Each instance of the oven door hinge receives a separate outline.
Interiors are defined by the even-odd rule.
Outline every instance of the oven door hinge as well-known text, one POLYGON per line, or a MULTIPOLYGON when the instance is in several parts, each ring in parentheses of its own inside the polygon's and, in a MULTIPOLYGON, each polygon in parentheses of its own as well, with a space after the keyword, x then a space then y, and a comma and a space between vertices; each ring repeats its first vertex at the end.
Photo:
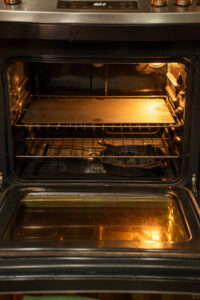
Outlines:
POLYGON ((0 190, 2 190, 3 184, 3 174, 4 173, 0 172, 0 190))
POLYGON ((194 194, 196 198, 198 193, 197 190, 197 177, 195 173, 192 175, 192 191, 194 194))

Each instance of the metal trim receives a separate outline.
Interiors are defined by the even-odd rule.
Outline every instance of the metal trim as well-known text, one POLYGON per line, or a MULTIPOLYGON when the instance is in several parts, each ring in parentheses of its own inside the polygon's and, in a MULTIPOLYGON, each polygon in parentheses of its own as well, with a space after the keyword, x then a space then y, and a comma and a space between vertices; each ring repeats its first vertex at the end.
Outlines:
POLYGON ((158 24, 195 24, 200 23, 200 7, 194 2, 191 6, 185 7, 178 7, 171 1, 168 6, 155 8, 151 5, 151 1, 140 1, 137 9, 104 9, 102 10, 97 8, 89 9, 61 9, 57 8, 57 0, 42 0, 44 1, 36 0, 23 0, 21 4, 17 5, 5 5, 4 0, 0 0, 0 22, 19 22, 55 24, 61 23, 62 24, 126 24, 139 25, 143 24, 147 25, 158 24))

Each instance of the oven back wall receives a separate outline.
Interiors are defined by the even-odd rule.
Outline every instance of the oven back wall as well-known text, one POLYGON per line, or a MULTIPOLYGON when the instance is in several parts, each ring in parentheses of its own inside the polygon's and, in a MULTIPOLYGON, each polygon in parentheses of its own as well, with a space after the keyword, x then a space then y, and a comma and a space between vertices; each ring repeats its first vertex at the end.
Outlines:
POLYGON ((46 63, 35 63, 31 69, 35 82, 34 88, 37 94, 44 95, 50 94, 57 95, 72 95, 76 96, 87 95, 104 96, 105 92, 105 77, 107 72, 107 82, 109 90, 109 95, 129 95, 143 92, 146 94, 148 93, 165 94, 166 76, 166 66, 157 69, 155 73, 151 67, 144 63, 139 65, 127 64, 115 64, 109 65, 101 63, 95 63, 91 64, 83 63, 70 63, 66 64, 52 63, 50 64, 46 63))

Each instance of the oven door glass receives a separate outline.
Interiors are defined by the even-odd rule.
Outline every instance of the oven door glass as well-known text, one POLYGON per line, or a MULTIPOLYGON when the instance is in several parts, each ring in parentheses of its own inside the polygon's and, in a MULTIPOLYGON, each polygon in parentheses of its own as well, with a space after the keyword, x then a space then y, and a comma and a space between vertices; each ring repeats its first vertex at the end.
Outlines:
POLYGON ((17 241, 34 243, 42 245, 46 241, 55 242, 57 246, 63 247, 63 243, 70 247, 76 244, 80 247, 94 247, 151 248, 168 248, 180 246, 184 249, 191 245, 195 239, 195 235, 198 235, 199 225, 195 217, 195 213, 186 191, 181 189, 175 189, 175 192, 167 189, 156 188, 155 191, 148 188, 136 188, 129 192, 122 191, 116 192, 109 188, 102 192, 98 188, 92 187, 87 191, 80 190, 60 191, 56 188, 50 191, 24 190, 16 190, 16 194, 11 190, 5 198, 3 208, 1 212, 2 217, 1 236, 2 240, 11 241, 13 246, 17 241), (7 222, 3 221, 5 217, 7 222))
POLYGON ((186 242, 189 238, 189 234, 180 210, 175 199, 169 196, 157 197, 143 197, 145 198, 126 196, 102 196, 98 195, 64 196, 57 194, 49 196, 33 194, 20 199, 19 206, 14 217, 10 222, 8 227, 3 237, 4 239, 21 240, 47 240, 64 241, 68 240, 79 241, 85 240, 92 241, 126 241, 146 243, 161 242, 186 242))

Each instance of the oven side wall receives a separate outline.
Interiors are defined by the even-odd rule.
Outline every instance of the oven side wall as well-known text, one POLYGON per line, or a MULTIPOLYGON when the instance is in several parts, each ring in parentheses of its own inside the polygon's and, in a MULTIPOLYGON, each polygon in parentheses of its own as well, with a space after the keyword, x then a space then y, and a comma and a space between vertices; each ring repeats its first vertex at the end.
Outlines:
MULTIPOLYGON (((4 180, 6 176, 7 172, 7 165, 6 150, 6 146, 5 144, 7 139, 6 128, 6 124, 4 100, 5 97, 4 92, 4 84, 3 79, 4 78, 0 77, 0 193, 7 184, 4 185, 4 180)), ((1 72, 4 66, 4 60, 2 59, 0 59, 0 72, 1 72)), ((1 58, 1 54, 0 56, 1 58)))

